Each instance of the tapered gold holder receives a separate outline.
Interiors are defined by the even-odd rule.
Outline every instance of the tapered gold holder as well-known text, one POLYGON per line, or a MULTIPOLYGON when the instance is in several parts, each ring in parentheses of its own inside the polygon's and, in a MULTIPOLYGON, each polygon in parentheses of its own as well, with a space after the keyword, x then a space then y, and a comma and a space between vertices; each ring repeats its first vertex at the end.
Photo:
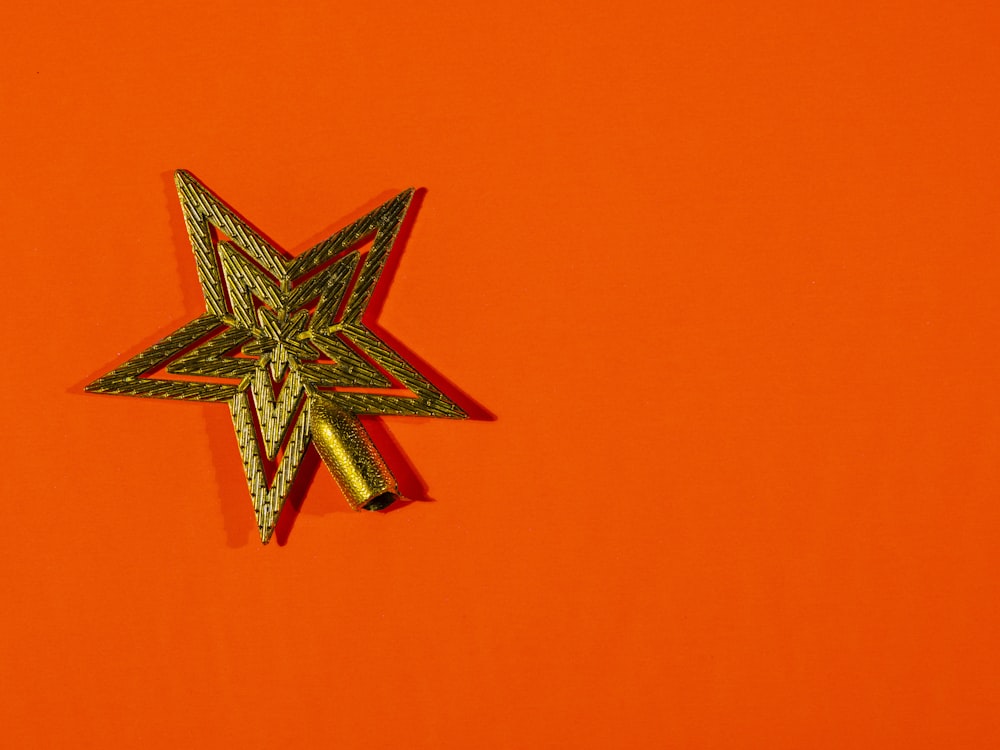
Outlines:
POLYGON ((311 404, 310 428, 313 443, 324 462, 333 475, 353 510, 382 510, 398 498, 398 488, 394 477, 359 419, 354 415, 340 408, 328 398, 314 397, 311 404))

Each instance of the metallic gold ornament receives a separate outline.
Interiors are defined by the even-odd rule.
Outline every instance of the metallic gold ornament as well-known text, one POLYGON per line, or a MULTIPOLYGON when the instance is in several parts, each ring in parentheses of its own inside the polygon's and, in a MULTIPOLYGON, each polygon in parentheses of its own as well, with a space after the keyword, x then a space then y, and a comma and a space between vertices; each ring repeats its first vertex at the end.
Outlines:
POLYGON ((294 258, 288 259, 189 173, 178 170, 176 183, 206 305, 207 312, 86 387, 89 392, 161 398, 227 402, 232 416, 262 543, 268 543, 310 441, 314 441, 353 509, 382 509, 397 495, 396 482, 356 415, 388 414, 464 418, 467 414, 374 335, 362 319, 414 193, 411 188, 294 258), (360 245, 372 240, 366 252, 360 245))

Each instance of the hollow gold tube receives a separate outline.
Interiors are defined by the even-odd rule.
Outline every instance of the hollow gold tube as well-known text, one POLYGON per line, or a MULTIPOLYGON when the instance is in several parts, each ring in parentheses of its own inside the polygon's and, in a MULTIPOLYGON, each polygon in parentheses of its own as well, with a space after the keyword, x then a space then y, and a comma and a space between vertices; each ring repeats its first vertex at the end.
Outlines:
POLYGON ((311 407, 310 427, 313 441, 322 459, 337 481, 349 504, 355 510, 381 510, 398 498, 398 489, 395 479, 364 427, 356 416, 340 408, 328 398, 313 397, 311 407))

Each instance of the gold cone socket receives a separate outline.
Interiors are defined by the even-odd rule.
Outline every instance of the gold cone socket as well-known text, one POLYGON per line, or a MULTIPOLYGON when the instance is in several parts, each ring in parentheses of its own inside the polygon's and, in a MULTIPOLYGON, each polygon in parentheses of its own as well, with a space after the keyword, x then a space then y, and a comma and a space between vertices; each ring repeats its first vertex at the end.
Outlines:
POLYGON ((397 498, 398 491, 395 479, 363 426, 356 416, 338 407, 328 399, 316 396, 311 403, 311 427, 312 440, 324 462, 337 481, 349 504, 354 509, 382 510, 397 498))

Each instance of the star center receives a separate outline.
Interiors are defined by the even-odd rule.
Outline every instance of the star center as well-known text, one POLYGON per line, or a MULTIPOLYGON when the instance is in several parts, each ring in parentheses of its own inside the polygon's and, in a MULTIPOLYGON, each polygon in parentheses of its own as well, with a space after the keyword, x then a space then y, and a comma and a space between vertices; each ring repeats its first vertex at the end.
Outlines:
POLYGON ((254 328, 254 340, 246 344, 242 349, 244 354, 259 358, 258 367, 268 366, 275 382, 281 381, 290 366, 293 370, 302 361, 315 359, 316 353, 309 342, 310 334, 307 328, 310 316, 309 311, 301 310, 292 316, 283 310, 275 311, 265 307, 257 309, 259 328, 254 328))

